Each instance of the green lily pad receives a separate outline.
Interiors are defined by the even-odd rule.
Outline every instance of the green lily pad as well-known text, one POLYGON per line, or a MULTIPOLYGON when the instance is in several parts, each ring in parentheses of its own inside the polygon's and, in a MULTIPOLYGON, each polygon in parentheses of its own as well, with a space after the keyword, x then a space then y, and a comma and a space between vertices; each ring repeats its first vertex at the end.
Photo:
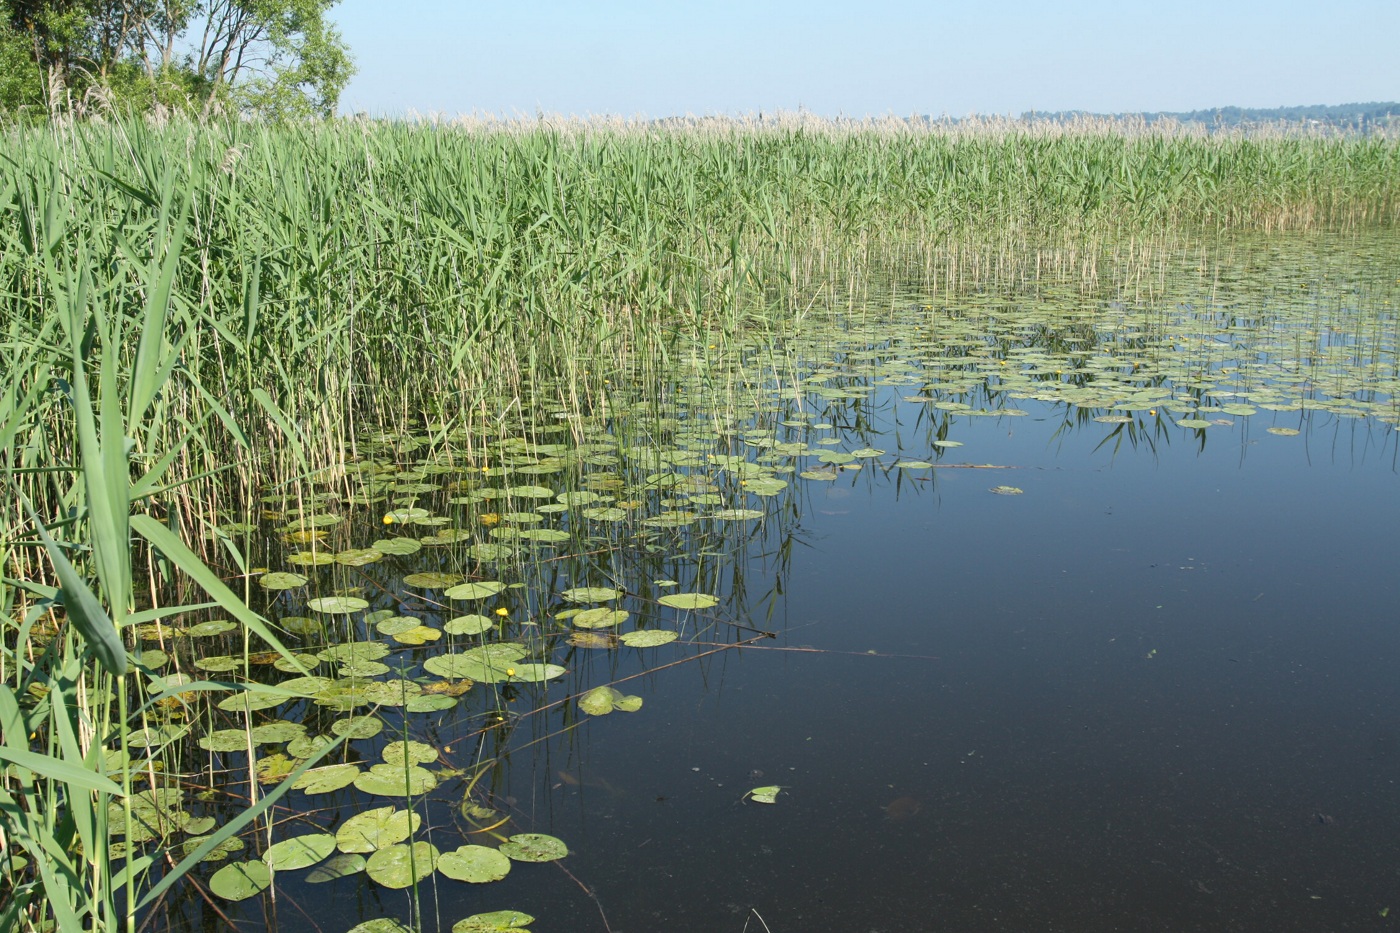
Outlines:
POLYGON ((309 600, 307 604, 310 609, 317 612, 328 614, 349 614, 366 609, 369 605, 368 601, 355 597, 326 597, 309 600))
POLYGON ((620 625, 630 617, 630 613, 623 610, 616 610, 605 607, 596 607, 581 611, 572 616, 569 620, 573 626, 586 629, 608 628, 620 625))
POLYGON ((764 514, 761 510, 735 508, 718 510, 708 514, 711 519, 731 521, 748 520, 762 518, 764 514))
POLYGON ((417 831, 421 823, 421 817, 418 813, 389 806, 361 812, 347 819, 336 832, 337 849, 345 853, 369 853, 386 846, 401 842, 417 831))
POLYGON ((405 767, 401 765, 379 764, 371 767, 368 772, 364 772, 356 776, 353 782, 355 787, 365 793, 378 796, 401 797, 408 795, 421 795, 437 786, 438 781, 434 773, 423 768, 415 766, 405 767))
POLYGON ((357 764, 343 763, 313 768, 306 771, 294 782, 293 788, 302 790, 308 795, 333 792, 350 785, 361 772, 357 764))
POLYGON ((676 593, 663 596, 658 599, 659 604, 674 608, 688 610, 695 610, 711 608, 717 604, 718 600, 715 596, 701 593, 676 593))
POLYGON ((285 572, 272 572, 263 575, 258 578, 259 585, 266 589, 275 590, 286 590, 300 587, 308 584, 308 578, 300 574, 285 572))
POLYGON ((605 587, 578 587, 565 590, 560 594, 565 600, 572 602, 606 602, 621 598, 624 594, 621 590, 605 587))
POLYGON ((426 694, 411 698, 404 704, 403 709, 409 713, 423 713, 444 711, 455 708, 458 702, 455 697, 442 694, 426 694))
POLYGON ((221 634, 235 630, 237 627, 235 623, 227 620, 212 620, 197 624, 186 629, 183 634, 193 637, 206 637, 221 634))
POLYGON ((305 759, 312 757, 336 741, 332 736, 313 734, 305 734, 289 741, 286 748, 287 753, 294 758, 305 759))
POLYGON ((290 554, 285 558, 287 563, 299 566, 324 566, 334 564, 335 560, 332 554, 324 552, 316 552, 304 551, 290 554))
POLYGON ((660 646, 676 640, 679 636, 678 632, 667 630, 648 629, 633 631, 620 635, 621 642, 627 646, 639 648, 660 646))
POLYGON ((527 862, 546 862, 559 859, 569 855, 564 841, 550 835, 529 833, 511 836, 507 842, 500 845, 499 851, 513 860, 527 862))
POLYGON ((895 467, 910 470, 914 470, 931 469, 934 465, 928 461, 916 460, 903 460, 894 464, 895 467))
POLYGON ((552 544, 566 542, 571 540, 571 535, 567 532, 559 529, 541 528, 527 528, 518 533, 518 539, 552 544))
POLYGON ((503 910, 473 915, 457 922, 452 928, 452 933, 515 933, 530 933, 525 927, 536 918, 522 912, 511 910, 503 910))
MULTIPOLYGON (((319 884, 356 874, 364 871, 367 861, 362 855, 353 853, 340 853, 317 865, 305 878, 308 883, 319 884)), ((394 924, 399 930, 407 929, 394 924)), ((356 930, 366 925, 362 924, 356 930)))
POLYGON ((999 485, 990 488, 989 491, 996 495, 1011 496, 1019 495, 1023 494, 1023 490, 1018 487, 1006 485, 999 485))
POLYGON ((373 716, 361 715, 338 720, 331 724, 331 732, 340 737, 348 737, 352 739, 368 739, 377 735, 383 730, 383 721, 373 716))
POLYGON ((460 574, 436 572, 420 572, 406 575, 402 580, 406 585, 424 589, 444 589, 460 582, 462 578, 460 574))
POLYGON ((321 621, 308 617, 284 617, 278 620, 278 624, 286 631, 292 634, 303 636, 313 636, 321 634, 324 629, 324 625, 321 621))
POLYGON ((195 667, 201 670, 218 673, 234 671, 243 667, 243 661, 229 656, 196 658, 194 662, 195 667))
POLYGON ((416 933, 413 929, 388 918, 377 918, 361 923, 352 928, 347 933, 416 933))
POLYGON ((209 880, 209 889, 217 896, 228 901, 240 901, 251 897, 265 890, 271 883, 272 878, 271 871, 266 864, 260 861, 242 861, 228 864, 218 870, 209 880))
POLYGON ((418 646, 441 639, 443 632, 430 626, 419 624, 412 628, 394 633, 392 637, 396 643, 411 646, 418 646))
POLYGON ((468 614, 451 619, 443 625, 443 631, 451 635, 475 635, 482 634, 493 629, 496 623, 492 618, 479 614, 468 614))
POLYGON ((1297 436, 1301 433, 1297 429, 1282 427, 1270 427, 1266 429, 1267 433, 1279 436, 1297 436))
POLYGON ((263 860, 273 870, 294 870, 309 867, 327 858, 336 848, 336 838, 328 833, 310 833, 279 841, 268 848, 263 854, 263 860))
POLYGON ((590 715, 598 716, 610 714, 614 709, 626 712, 634 712, 642 707, 642 698, 637 696, 625 696, 619 691, 609 686, 601 686, 585 692, 578 700, 579 709, 590 715))
POLYGON ((549 663, 520 663, 513 668, 507 670, 507 676, 518 682, 541 682, 557 678, 567 673, 567 669, 560 665, 549 663), (510 670, 514 671, 513 675, 510 670))
POLYGON ((422 547, 421 543, 416 539, 400 537, 377 540, 372 544, 372 548, 388 556, 406 556, 418 552, 422 547))
POLYGON ((255 726, 249 731, 254 742, 260 744, 279 744, 289 742, 297 738, 305 736, 308 728, 304 725, 285 720, 277 720, 255 726))
POLYGON ((439 753, 435 747, 428 743, 412 740, 397 740, 386 745, 380 754, 385 763, 400 765, 406 762, 413 764, 427 764, 437 761, 439 753))
POLYGON ((405 888, 431 875, 435 868, 439 853, 435 846, 425 841, 419 841, 411 844, 399 843, 375 850, 367 859, 366 872, 371 879, 384 886, 398 889, 405 888))
POLYGON ((505 589, 505 584, 497 581, 482 581, 458 585, 446 590, 445 595, 452 599, 468 601, 484 599, 498 594, 505 589))
POLYGON ((774 804, 778 795, 782 789, 780 786, 774 785, 754 788, 747 793, 745 797, 753 800, 754 802, 768 804, 774 804))
POLYGON ((437 862, 437 870, 444 875, 455 880, 473 883, 486 883, 502 879, 510 872, 511 860, 495 849, 479 845, 464 845, 455 850, 441 854, 437 862))
POLYGON ((210 733, 200 738, 197 743, 205 750, 224 753, 247 751, 251 745, 248 733, 241 729, 221 729, 210 733))

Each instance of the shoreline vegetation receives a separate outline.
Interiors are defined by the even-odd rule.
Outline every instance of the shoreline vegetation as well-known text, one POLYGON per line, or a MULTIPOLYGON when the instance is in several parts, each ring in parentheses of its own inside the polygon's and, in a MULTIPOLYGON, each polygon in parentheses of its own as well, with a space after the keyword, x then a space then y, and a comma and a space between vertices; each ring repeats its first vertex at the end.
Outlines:
POLYGON ((123 122, 0 132, 0 300, 4 307, 0 397, 0 625, 0 929, 132 930, 203 853, 265 819, 278 794, 251 787, 246 810, 191 850, 110 848, 145 818, 137 800, 183 772, 182 750, 199 735, 202 710, 229 690, 216 679, 154 675, 139 662, 137 628, 210 611, 241 625, 248 651, 287 651, 251 605, 247 543, 208 530, 244 518, 269 490, 298 502, 341 480, 363 431, 504 438, 533 424, 520 409, 523 387, 550 373, 559 418, 604 406, 610 381, 662 379, 675 359, 756 330, 780 336, 833 298, 894 277, 922 282, 932 295, 1066 278, 1149 288, 1161 256, 1194 244, 1262 234, 1346 235, 1394 227, 1400 204, 1400 143, 1381 134, 1214 133, 1156 123, 978 121, 918 128, 893 120, 843 123, 794 116, 778 122, 701 119, 680 125, 601 120, 341 122, 292 126, 123 122))

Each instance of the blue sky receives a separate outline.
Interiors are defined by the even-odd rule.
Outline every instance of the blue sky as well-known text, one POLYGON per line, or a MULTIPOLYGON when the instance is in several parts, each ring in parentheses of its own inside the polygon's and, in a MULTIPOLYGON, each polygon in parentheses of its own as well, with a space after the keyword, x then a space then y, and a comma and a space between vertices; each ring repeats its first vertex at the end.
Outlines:
POLYGON ((342 111, 394 116, 409 113, 458 113, 616 115, 740 114, 803 108, 824 116, 1018 114, 1028 110, 1078 109, 1099 112, 1197 109, 1223 105, 1268 106, 1400 99, 1400 0, 1154 1, 964 0, 957 2, 782 0, 532 0, 342 0, 332 11, 360 69, 341 99, 342 111))

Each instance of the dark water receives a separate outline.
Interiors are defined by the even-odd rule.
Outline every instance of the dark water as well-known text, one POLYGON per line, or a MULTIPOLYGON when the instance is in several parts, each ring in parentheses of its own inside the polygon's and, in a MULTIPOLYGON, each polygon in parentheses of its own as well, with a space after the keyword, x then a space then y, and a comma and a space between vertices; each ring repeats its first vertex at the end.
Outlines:
MULTIPOLYGON (((520 710, 607 681, 646 699, 642 711, 587 720, 565 705, 519 719, 489 783, 493 801, 513 814, 512 831, 549 832, 567 841, 572 854, 560 864, 518 865, 503 882, 478 886, 438 879, 419 890, 427 929, 482 911, 515 908, 536 915, 535 930, 820 933, 827 931, 1298 931, 1383 929, 1400 917, 1400 458, 1393 422, 1324 410, 1260 412, 1200 431, 1174 425, 1182 415, 1135 410, 1133 426, 1095 422, 1063 404, 1018 398, 1022 416, 946 416, 905 397, 919 387, 906 379, 853 402, 806 399, 815 419, 830 419, 846 450, 873 444, 891 454, 830 481, 792 479, 793 494, 721 556, 678 555, 655 567, 610 566, 628 580, 671 574, 728 598, 714 618, 679 616, 693 647, 567 654, 571 678, 514 699, 520 710), (778 638, 695 656, 752 635, 729 621, 777 633, 778 638), (746 790, 775 783, 784 789, 773 806, 744 800, 746 790), (898 456, 938 461, 932 471, 891 468, 898 456), (935 450, 933 437, 955 437, 964 446, 935 450)), ((340 932, 371 916, 411 919, 412 895, 371 885, 361 876, 318 886, 282 882, 276 922, 340 932)), ((482 720, 462 712, 414 728, 458 764, 487 754, 467 742, 482 720)), ((463 842, 450 784, 428 804, 429 839, 450 850, 463 842)), ((1386 312, 1357 358, 1393 379, 1396 318, 1386 312)), ((1319 337, 1308 338, 1351 346, 1344 329, 1319 337)), ((579 570, 555 588, 598 580, 579 570)), ((815 434, 790 426, 777 439, 815 434)))

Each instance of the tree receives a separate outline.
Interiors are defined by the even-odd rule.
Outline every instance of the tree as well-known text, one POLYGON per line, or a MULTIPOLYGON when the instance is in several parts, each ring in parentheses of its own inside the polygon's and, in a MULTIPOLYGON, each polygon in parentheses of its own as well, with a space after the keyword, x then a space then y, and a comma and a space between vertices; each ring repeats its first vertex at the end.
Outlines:
POLYGON ((122 106, 146 109, 161 106, 202 114, 232 110, 279 119, 330 116, 354 69, 347 46, 326 16, 336 0, 0 0, 0 65, 27 59, 24 78, 14 76, 8 67, 0 78, 0 108, 13 111, 17 106, 41 104, 51 116, 83 111, 93 91, 122 106))

